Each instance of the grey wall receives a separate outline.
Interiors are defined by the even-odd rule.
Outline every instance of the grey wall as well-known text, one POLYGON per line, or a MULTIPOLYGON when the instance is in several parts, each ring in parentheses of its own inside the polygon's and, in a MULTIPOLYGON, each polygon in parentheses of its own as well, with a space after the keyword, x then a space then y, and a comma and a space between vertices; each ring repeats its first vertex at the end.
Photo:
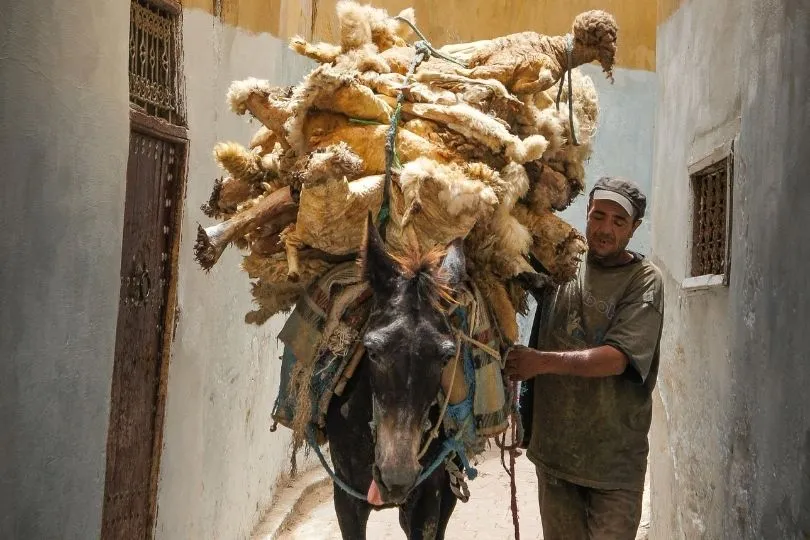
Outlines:
POLYGON ((728 441, 729 511, 723 524, 726 536, 736 538, 810 538, 810 399, 807 393, 810 383, 810 272, 810 245, 806 239, 810 224, 810 184, 807 179, 810 166, 810 38, 810 4, 802 0, 745 1, 743 31, 746 38, 741 49, 742 115, 734 201, 733 259, 729 309, 732 366, 731 433, 728 441))
POLYGON ((128 136, 127 40, 129 13, 127 2, 70 1, 3 2, 0 18, 0 182, 0 254, 0 496, 0 537, 10 539, 95 538, 100 526, 105 470, 105 453, 118 298, 128 136))
POLYGON ((808 103, 810 7, 800 0, 694 0, 685 4, 658 29, 659 99, 654 179, 656 219, 652 230, 654 255, 665 275, 666 305, 661 367, 652 435, 652 538, 807 538, 810 532, 810 402, 805 394, 810 383, 808 317, 810 313, 809 281, 806 268, 810 255, 803 233, 810 227, 807 140, 810 112, 808 103), (687 165, 739 133, 735 165, 731 285, 697 292, 681 287, 689 265, 690 205, 687 165))
POLYGON ((282 427, 275 433, 269 432, 271 412, 279 384, 281 347, 276 337, 284 321, 279 315, 258 328, 243 321, 244 314, 252 308, 248 275, 240 269, 242 255, 232 246, 208 275, 192 259, 198 222, 205 226, 215 223, 201 213, 199 206, 208 200, 214 179, 222 175, 211 154, 216 142, 232 140, 246 145, 259 125, 231 112, 224 99, 230 82, 254 76, 281 85, 297 83, 313 65, 288 50, 286 42, 265 34, 254 34, 221 23, 206 12, 188 9, 184 13, 184 43, 190 147, 190 163, 179 259, 178 303, 180 316, 169 368, 167 402, 158 501, 157 537, 169 540, 184 538, 246 538, 271 502, 279 475, 288 466, 289 431, 282 427))
MULTIPOLYGON (((586 221, 587 194, 599 177, 609 175, 635 179, 648 197, 648 215, 631 241, 630 248, 650 255, 650 227, 653 211, 652 198, 652 165, 657 78, 654 72, 621 68, 615 69, 613 85, 607 80, 599 67, 594 65, 586 65, 579 68, 594 81, 599 101, 599 123, 593 145, 593 153, 586 166, 586 190, 560 216, 584 234, 586 221)), ((530 333, 534 310, 534 301, 530 299, 532 310, 528 317, 519 317, 520 341, 525 343, 530 333)))

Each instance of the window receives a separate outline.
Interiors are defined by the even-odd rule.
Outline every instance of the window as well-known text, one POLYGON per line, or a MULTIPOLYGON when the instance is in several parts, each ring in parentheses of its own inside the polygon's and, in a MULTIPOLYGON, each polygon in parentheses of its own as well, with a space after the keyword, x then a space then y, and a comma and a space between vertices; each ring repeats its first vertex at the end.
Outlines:
POLYGON ((180 5, 170 0, 131 0, 129 52, 129 78, 130 102, 135 108, 148 115, 164 119, 173 125, 185 126, 185 111, 182 97, 181 78, 180 5))
POLYGON ((689 167, 693 208, 692 223, 691 262, 689 276, 693 278, 703 278, 707 285, 717 284, 728 285, 730 261, 731 195, 734 155, 732 142, 718 149, 706 158, 689 167))

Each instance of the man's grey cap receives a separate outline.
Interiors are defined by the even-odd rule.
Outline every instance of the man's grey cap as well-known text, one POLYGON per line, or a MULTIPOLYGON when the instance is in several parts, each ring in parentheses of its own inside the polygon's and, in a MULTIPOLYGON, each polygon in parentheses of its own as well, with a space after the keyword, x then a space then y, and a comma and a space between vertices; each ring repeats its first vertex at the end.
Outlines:
POLYGON ((595 184, 589 195, 589 199, 593 199, 593 195, 596 190, 604 190, 613 192, 621 195, 629 201, 635 210, 634 220, 638 220, 644 217, 646 209, 646 198, 636 183, 631 180, 620 177, 601 177, 595 184))

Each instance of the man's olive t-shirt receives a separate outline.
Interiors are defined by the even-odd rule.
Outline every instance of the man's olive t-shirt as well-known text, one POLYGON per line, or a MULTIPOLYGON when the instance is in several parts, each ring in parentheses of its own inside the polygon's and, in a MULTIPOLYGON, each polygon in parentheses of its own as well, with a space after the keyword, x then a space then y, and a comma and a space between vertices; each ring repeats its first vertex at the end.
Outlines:
POLYGON ((622 375, 597 378, 545 375, 535 377, 532 433, 527 456, 541 469, 564 480, 593 488, 643 490, 648 450, 647 436, 651 421, 651 394, 657 375, 663 308, 663 287, 659 270, 643 256, 635 254, 633 262, 617 267, 603 267, 585 260, 581 263, 576 278, 544 294, 538 301, 538 328, 536 349, 548 351, 570 351, 612 345, 626 354, 631 363, 622 375))

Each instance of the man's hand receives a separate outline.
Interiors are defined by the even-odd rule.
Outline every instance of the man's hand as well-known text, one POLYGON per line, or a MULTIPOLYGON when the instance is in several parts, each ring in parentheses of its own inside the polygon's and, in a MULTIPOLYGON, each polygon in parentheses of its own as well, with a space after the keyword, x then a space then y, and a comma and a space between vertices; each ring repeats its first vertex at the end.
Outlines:
POLYGON ((505 370, 509 379, 516 381, 524 381, 546 372, 548 362, 543 353, 537 350, 520 345, 516 345, 507 356, 505 370))
POLYGON ((620 375, 627 369, 630 364, 628 357, 620 350, 610 345, 605 345, 590 349, 560 352, 547 352, 537 350, 520 345, 516 345, 507 356, 505 371, 510 379, 522 381, 533 378, 538 375, 549 374, 588 377, 603 377, 620 375))

